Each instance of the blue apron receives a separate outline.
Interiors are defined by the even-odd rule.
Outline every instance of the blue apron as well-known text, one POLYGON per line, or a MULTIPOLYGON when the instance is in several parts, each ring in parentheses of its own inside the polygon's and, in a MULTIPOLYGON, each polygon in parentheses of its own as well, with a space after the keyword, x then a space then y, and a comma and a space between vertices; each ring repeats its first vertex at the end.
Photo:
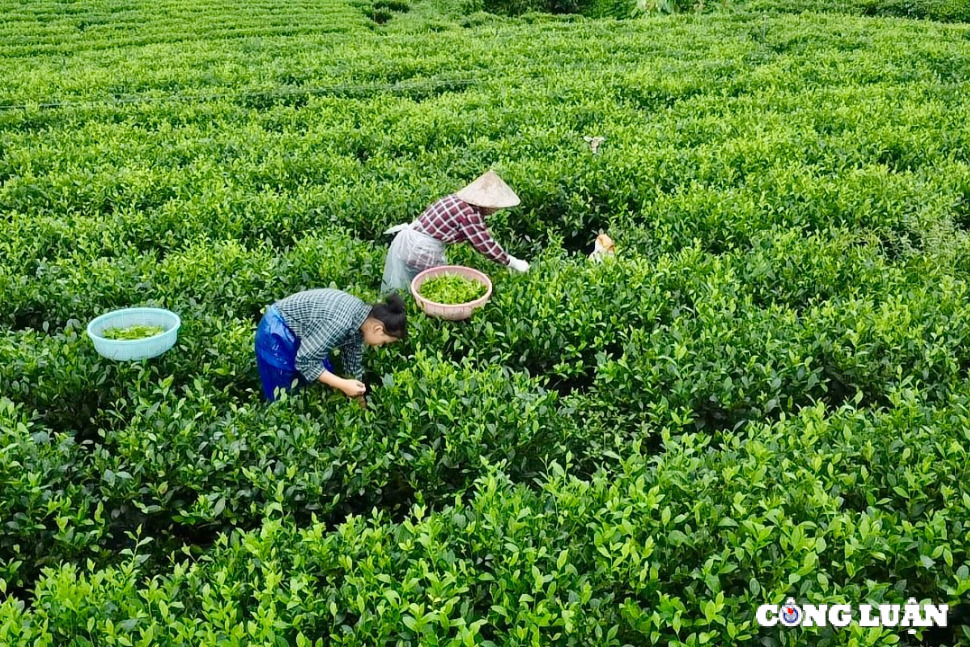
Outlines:
MULTIPOLYGON (((267 309, 257 329, 255 341, 256 359, 264 395, 268 401, 272 402, 276 400, 277 390, 286 391, 306 383, 301 374, 296 370, 295 361, 300 342, 286 323, 278 309, 273 305, 267 309)), ((334 368, 328 358, 323 363, 327 371, 334 372, 334 368)))

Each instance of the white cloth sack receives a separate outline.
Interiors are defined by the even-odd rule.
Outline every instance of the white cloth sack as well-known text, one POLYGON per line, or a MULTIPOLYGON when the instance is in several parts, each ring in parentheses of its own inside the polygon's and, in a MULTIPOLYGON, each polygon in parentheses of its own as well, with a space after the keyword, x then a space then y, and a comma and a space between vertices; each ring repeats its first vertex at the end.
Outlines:
POLYGON ((403 224, 388 229, 384 234, 395 234, 387 255, 381 289, 382 295, 395 290, 409 293, 411 282, 416 275, 427 268, 445 264, 445 243, 413 229, 413 224, 403 224))

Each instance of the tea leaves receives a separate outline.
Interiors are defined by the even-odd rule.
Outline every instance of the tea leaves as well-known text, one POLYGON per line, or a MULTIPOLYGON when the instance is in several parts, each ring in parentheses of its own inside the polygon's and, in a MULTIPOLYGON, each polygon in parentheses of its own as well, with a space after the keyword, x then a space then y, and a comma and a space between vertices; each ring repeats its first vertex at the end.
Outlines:
POLYGON ((0 465, 0 644, 237 645, 434 645, 963 644, 960 609, 970 595, 970 381, 970 240, 970 114, 968 28, 959 2, 753 0, 739 3, 507 3, 308 0, 286 3, 0 1, 0 465), (252 339, 263 309, 282 295, 331 285, 375 301, 388 243, 381 234, 489 168, 497 168, 523 204, 488 217, 496 239, 532 269, 515 275, 461 246, 448 248, 449 261, 487 271, 495 288, 489 304, 463 324, 412 315, 408 341, 366 352, 367 409, 318 388, 303 389, 268 407, 261 400, 252 339), (904 603, 909 597, 951 604, 951 635, 886 628, 761 628, 756 607, 789 597, 808 603, 904 603), (111 309, 143 305, 173 309, 183 320, 176 347, 154 360, 121 364, 100 358, 83 332, 87 321, 111 309), (616 240, 616 257, 601 265, 586 258, 600 229, 616 240), (586 137, 605 137, 594 156, 586 137))

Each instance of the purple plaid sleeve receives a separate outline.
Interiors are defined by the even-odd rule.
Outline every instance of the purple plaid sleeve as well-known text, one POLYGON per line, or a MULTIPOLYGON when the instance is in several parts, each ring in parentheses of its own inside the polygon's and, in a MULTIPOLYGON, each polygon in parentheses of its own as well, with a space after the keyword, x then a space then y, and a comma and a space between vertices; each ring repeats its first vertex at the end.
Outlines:
POLYGON ((488 258, 502 265, 509 265, 509 256, 493 238, 487 228, 481 213, 476 209, 472 209, 470 213, 465 215, 461 222, 461 228, 464 236, 477 250, 488 258))
POLYGON ((487 228, 480 210, 451 194, 431 205, 419 218, 417 222, 418 230, 438 240, 450 244, 466 241, 470 242, 477 250, 488 258, 500 264, 507 265, 510 257, 492 237, 487 228))

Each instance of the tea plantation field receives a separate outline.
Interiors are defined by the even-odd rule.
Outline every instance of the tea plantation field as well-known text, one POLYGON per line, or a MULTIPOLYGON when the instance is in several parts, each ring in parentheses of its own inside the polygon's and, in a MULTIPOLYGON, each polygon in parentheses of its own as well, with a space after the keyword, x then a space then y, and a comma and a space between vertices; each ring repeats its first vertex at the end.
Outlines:
POLYGON ((754 619, 761 604, 906 604, 908 599, 949 604, 952 626, 970 601, 970 28, 963 1, 713 3, 668 14, 615 4, 515 5, 473 0, 0 0, 0 645, 970 645, 970 628, 761 628, 754 619), (465 324, 429 320, 411 305, 409 341, 364 352, 371 397, 367 410, 318 386, 267 407, 260 398, 252 339, 263 307, 301 288, 335 286, 374 301, 389 240, 381 234, 493 167, 523 202, 490 218, 496 239, 533 268, 519 276, 458 246, 449 257, 491 275, 493 300, 465 324), (101 359, 84 333, 87 321, 111 309, 134 305, 165 306, 183 317, 177 347, 140 364, 101 359), (600 229, 614 237, 618 256, 600 265, 585 259, 600 229), (594 156, 583 136, 606 137, 594 156))

